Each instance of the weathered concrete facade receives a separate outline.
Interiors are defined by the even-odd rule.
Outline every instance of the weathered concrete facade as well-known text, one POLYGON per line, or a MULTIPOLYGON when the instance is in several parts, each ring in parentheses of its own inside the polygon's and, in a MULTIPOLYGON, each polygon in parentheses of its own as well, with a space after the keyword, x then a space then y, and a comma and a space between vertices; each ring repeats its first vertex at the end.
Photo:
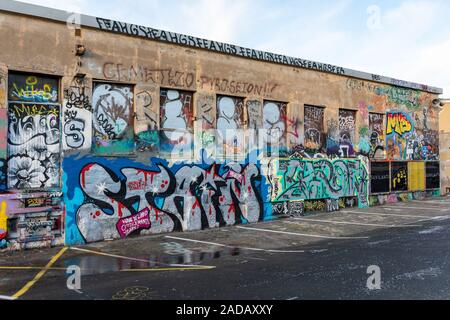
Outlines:
POLYGON ((0 70, 0 155, 3 171, 1 182, 0 240, 3 247, 18 248, 64 244, 79 244, 134 235, 208 228, 258 221, 289 213, 294 214, 318 210, 334 211, 347 206, 363 207, 439 194, 439 110, 436 105, 440 89, 362 73, 334 66, 281 56, 97 18, 81 16, 81 26, 72 29, 63 21, 71 15, 27 5, 13 11, 8 3, 0 8, 0 70), (34 15, 51 15, 53 19, 43 19, 34 15))
POLYGON ((442 101, 444 105, 442 106, 442 110, 440 113, 440 146, 441 168, 441 191, 444 195, 450 192, 450 122, 448 121, 450 118, 450 99, 443 99, 442 101))

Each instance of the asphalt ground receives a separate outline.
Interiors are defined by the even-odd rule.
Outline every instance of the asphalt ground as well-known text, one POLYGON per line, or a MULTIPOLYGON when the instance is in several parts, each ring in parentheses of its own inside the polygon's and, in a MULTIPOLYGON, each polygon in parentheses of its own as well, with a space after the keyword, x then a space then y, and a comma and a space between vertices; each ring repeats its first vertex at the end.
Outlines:
POLYGON ((262 223, 207 230, 199 232, 173 233, 91 244, 86 246, 44 249, 0 254, 0 299, 47 300, 250 300, 274 300, 347 299, 367 300, 388 299, 450 299, 450 197, 385 205, 364 209, 348 209, 333 213, 321 213, 299 218, 285 218, 262 223), (380 267, 381 289, 370 290, 367 285, 369 266, 380 267), (72 290, 67 287, 68 274, 67 269, 72 266, 80 267, 80 290, 72 290))

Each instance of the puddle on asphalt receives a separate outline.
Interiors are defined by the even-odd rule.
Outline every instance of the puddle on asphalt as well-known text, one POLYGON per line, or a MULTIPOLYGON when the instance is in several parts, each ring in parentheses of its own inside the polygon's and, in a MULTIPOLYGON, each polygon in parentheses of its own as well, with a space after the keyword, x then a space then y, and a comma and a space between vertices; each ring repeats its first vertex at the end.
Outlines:
POLYGON ((101 274, 113 272, 118 272, 128 270, 159 268, 166 268, 188 266, 197 266, 201 267, 203 263, 229 256, 238 256, 242 254, 243 250, 239 248, 225 248, 220 250, 195 251, 187 250, 183 253, 179 252, 166 250, 166 253, 157 256, 152 254, 148 257, 130 257, 130 259, 101 256, 92 254, 74 257, 63 260, 64 267, 76 266, 80 268, 82 276, 101 274))

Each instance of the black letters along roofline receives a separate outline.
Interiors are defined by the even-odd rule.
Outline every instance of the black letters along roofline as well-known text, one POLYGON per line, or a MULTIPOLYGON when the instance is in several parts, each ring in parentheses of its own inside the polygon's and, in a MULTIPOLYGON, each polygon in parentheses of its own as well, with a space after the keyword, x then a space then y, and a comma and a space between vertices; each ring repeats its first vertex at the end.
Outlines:
POLYGON ((9 0, 2 0, 0 3, 0 11, 10 12, 64 22, 72 21, 78 23, 82 26, 96 28, 102 30, 146 38, 153 40, 191 47, 257 60, 302 68, 322 72, 330 73, 370 81, 438 94, 442 94, 444 89, 396 79, 379 75, 349 69, 329 64, 316 62, 298 58, 246 48, 238 46, 171 32, 117 21, 108 19, 99 18, 51 8, 9 0))

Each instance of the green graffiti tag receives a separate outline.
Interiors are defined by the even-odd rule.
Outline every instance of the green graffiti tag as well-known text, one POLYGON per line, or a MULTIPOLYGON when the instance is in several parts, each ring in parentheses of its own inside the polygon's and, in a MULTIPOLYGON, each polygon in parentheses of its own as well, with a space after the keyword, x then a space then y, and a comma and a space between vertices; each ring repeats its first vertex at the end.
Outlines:
POLYGON ((346 197, 358 197, 359 203, 359 207, 368 207, 369 203, 369 178, 366 160, 361 157, 358 159, 337 159, 333 160, 323 159, 306 160, 302 159, 283 159, 275 160, 270 166, 269 171, 271 172, 269 177, 272 187, 272 201, 318 200, 321 199, 336 199, 346 197))

